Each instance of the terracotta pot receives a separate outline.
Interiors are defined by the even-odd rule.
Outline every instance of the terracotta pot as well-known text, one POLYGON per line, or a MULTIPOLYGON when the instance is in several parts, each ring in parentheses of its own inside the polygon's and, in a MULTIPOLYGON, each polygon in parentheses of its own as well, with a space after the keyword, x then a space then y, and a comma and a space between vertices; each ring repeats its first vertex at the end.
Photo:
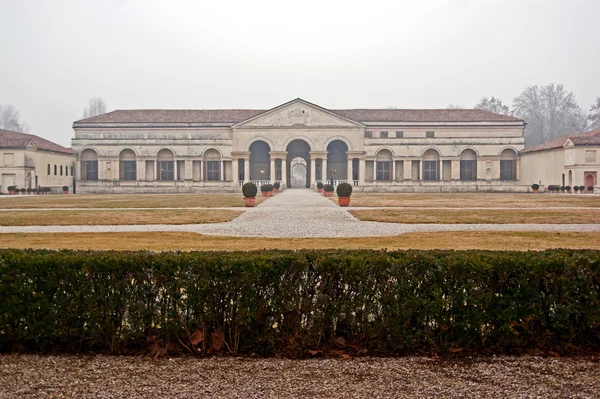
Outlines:
POLYGON ((350 197, 338 197, 338 202, 339 206, 344 207, 345 207, 349 206, 350 202, 350 197))
POLYGON ((317 188, 317 192, 322 194, 323 192, 323 188, 319 188, 318 190, 317 188))
POLYGON ((539 189, 532 189, 532 190, 534 194, 539 192, 539 189))
POLYGON ((333 197, 333 192, 324 192, 324 196, 327 197, 333 197))
POLYGON ((255 197, 244 197, 244 206, 247 207, 254 207, 255 205, 255 197))
POLYGON ((269 197, 269 192, 261 192, 262 197, 269 197))
POLYGON ((276 188, 274 188, 274 193, 279 193, 280 189, 276 188))
POLYGON ((70 192, 67 190, 63 190, 63 194, 67 194, 70 192))

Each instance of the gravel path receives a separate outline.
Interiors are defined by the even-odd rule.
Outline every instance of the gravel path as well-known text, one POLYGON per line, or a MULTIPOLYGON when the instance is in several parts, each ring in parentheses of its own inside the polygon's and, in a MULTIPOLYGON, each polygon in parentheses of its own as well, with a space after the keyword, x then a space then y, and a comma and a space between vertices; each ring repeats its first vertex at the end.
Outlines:
POLYGON ((482 231, 516 231, 577 232, 600 232, 600 224, 404 224, 360 221, 344 209, 309 189, 290 189, 283 192, 253 208, 248 209, 233 221, 221 223, 193 225, 138 225, 116 226, 6 226, 0 227, 0 233, 114 232, 135 232, 158 231, 193 232, 207 235, 224 236, 283 238, 392 236, 412 232, 482 231))
POLYGON ((485 398, 597 398, 600 394, 600 370, 598 357, 576 358, 503 357, 449 359, 433 359, 421 357, 389 358, 356 358, 351 360, 321 359, 302 360, 230 358, 162 358, 155 361, 140 357, 0 355, 0 398, 235 398, 485 398))

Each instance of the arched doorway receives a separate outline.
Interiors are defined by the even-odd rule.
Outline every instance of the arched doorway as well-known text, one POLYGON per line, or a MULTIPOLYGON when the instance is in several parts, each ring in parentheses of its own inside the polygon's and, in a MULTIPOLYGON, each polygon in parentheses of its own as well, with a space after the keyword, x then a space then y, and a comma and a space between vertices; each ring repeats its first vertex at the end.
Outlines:
POLYGON ((290 142, 286 147, 287 154, 286 161, 288 167, 285 168, 287 172, 287 176, 283 177, 288 187, 304 187, 309 188, 312 180, 313 171, 310 170, 310 147, 308 143, 301 139, 297 139, 290 142), (303 173, 304 186, 298 186, 298 180, 294 178, 295 174, 294 173, 303 173), (297 164, 302 166, 297 166, 296 172, 293 169, 297 164))
POLYGON ((134 151, 130 149, 124 149, 119 155, 119 179, 127 181, 136 181, 136 172, 137 168, 136 163, 136 155, 134 151))
POLYGON ((270 164, 270 146, 266 142, 258 140, 252 143, 249 148, 250 152, 250 180, 270 180, 271 175, 270 164))
POLYGON ((473 181, 477 180, 477 155, 474 150, 470 149, 465 149, 460 156, 460 181, 473 181))
POLYGON ((173 181, 175 176, 174 161, 174 155, 172 151, 168 149, 162 149, 157 153, 158 169, 158 180, 163 181, 173 181))
POLYGON ((507 181, 511 181, 516 180, 516 169, 517 155, 515 151, 511 149, 505 149, 500 156, 500 180, 507 181))
POLYGON ((308 175, 307 171, 308 169, 306 161, 300 157, 295 157, 290 163, 290 175, 291 188, 307 188, 307 179, 308 175))
POLYGON ((587 172, 585 175, 585 183, 586 189, 587 191, 587 187, 596 185, 596 176, 595 172, 587 172))
POLYGON ((336 180, 343 180, 347 179, 347 154, 348 148, 345 142, 338 140, 333 140, 327 147, 328 154, 327 155, 327 169, 324 173, 325 180, 331 179, 332 176, 336 180))
POLYGON ((428 149, 423 155, 423 181, 436 181, 440 180, 440 169, 439 152, 433 149, 428 149))

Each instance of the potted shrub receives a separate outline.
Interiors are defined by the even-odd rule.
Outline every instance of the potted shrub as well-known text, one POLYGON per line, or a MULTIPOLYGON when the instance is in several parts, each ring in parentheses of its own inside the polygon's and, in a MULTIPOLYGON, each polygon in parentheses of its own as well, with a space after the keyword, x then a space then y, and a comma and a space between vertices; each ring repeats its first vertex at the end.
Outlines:
POLYGON ((587 189, 588 192, 593 193, 594 187, 592 186, 588 186, 587 189))
POLYGON ((248 182, 244 184, 242 188, 242 192, 244 196, 244 203, 245 207, 254 207, 255 205, 255 198, 258 190, 256 184, 251 182, 248 182))
POLYGON ((580 193, 584 194, 585 192, 586 187, 584 186, 579 186, 579 189, 580 193))
POLYGON ((539 189, 539 185, 534 183, 534 184, 531 185, 531 187, 533 191, 533 193, 538 193, 539 189))
POLYGON ((270 184, 264 184, 260 186, 261 192, 261 193, 263 197, 268 197, 272 196, 273 186, 270 184))
POLYGON ((574 186, 573 189, 577 195, 578 192, 580 187, 578 186, 574 186))
POLYGON ((324 186, 322 182, 318 182, 316 188, 317 186, 317 192, 319 193, 323 193, 323 186, 324 186))
POLYGON ((12 185, 14 186, 8 186, 7 189, 9 193, 9 195, 15 195, 16 187, 16 186, 12 185))
POLYGON ((565 191, 566 187, 564 186, 560 186, 560 191, 563 192, 565 191))
POLYGON ((325 184, 323 188, 325 197, 333 197, 334 187, 332 184, 325 184))
POLYGON ((274 193, 279 193, 280 189, 280 184, 279 182, 275 182, 273 185, 274 191, 273 189, 274 193))
POLYGON ((569 193, 573 193, 572 192, 571 186, 565 186, 565 191, 569 193))
POLYGON ((24 195, 26 191, 26 189, 24 188, 22 188, 18 191, 20 191, 21 195, 24 195))
POLYGON ((68 186, 64 186, 62 188, 63 190, 63 194, 68 194, 69 190, 69 187, 68 186))
POLYGON ((338 196, 338 202, 339 206, 344 207, 345 207, 349 206, 350 202, 350 198, 352 191, 352 186, 348 183, 340 183, 337 187, 336 192, 338 196))

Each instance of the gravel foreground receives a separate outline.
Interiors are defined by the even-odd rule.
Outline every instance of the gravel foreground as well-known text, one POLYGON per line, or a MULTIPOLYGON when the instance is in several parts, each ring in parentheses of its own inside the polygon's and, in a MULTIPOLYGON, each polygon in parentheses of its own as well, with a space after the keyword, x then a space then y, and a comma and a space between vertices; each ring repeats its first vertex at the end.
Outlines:
POLYGON ((356 358, 349 360, 327 359, 294 360, 270 358, 266 359, 231 358, 160 358, 154 361, 147 357, 2 355, 0 359, 0 398, 370 398, 600 398, 600 357, 545 358, 528 356, 518 357, 482 357, 451 359, 434 359, 422 357, 387 358, 356 358))

